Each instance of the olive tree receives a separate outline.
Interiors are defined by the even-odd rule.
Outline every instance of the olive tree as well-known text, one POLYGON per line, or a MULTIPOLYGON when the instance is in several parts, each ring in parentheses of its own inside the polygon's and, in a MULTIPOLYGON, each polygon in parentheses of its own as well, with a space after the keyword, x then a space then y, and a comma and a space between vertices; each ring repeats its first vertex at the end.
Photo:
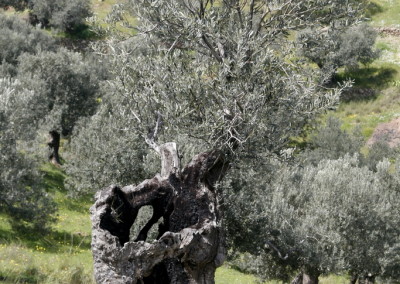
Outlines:
POLYGON ((33 91, 34 95, 29 97, 30 99, 24 108, 17 109, 15 116, 21 115, 25 108, 32 110, 24 116, 31 117, 31 123, 24 126, 28 129, 35 131, 41 129, 47 132, 51 138, 49 146, 52 150, 49 157, 52 162, 56 164, 60 164, 60 159, 58 151, 60 142, 61 134, 65 136, 70 134, 76 121, 80 118, 93 114, 97 106, 96 100, 99 96, 100 80, 104 77, 101 68, 95 67, 94 61, 86 60, 81 54, 61 49, 56 52, 41 52, 35 55, 28 54, 24 54, 19 57, 18 73, 17 77, 25 88, 33 91))
POLYGON ((309 140, 304 150, 296 157, 301 164, 312 164, 316 166, 322 160, 330 159, 331 160, 335 160, 344 156, 347 155, 361 154, 359 149, 365 144, 365 139, 357 127, 353 132, 347 131, 342 129, 342 122, 336 118, 331 116, 327 118, 326 123, 319 126, 314 132, 309 135, 309 140))
POLYGON ((298 46, 287 34, 338 17, 348 17, 351 3, 344 4, 333 1, 223 1, 156 1, 143 0, 130 2, 125 6, 138 18, 137 37, 111 44, 108 49, 114 64, 114 79, 110 83, 115 101, 107 112, 112 122, 122 122, 115 130, 131 132, 133 137, 139 136, 160 155, 162 168, 160 174, 135 186, 110 186, 96 194, 96 203, 92 206, 93 246, 97 282, 135 283, 141 279, 146 283, 213 283, 215 267, 222 264, 225 255, 222 226, 221 196, 219 184, 236 159, 276 154, 286 147, 290 137, 298 135, 314 116, 335 105, 340 91, 321 88, 317 83, 320 74, 298 59, 298 46), (153 215, 137 236, 130 236, 130 230, 141 208, 149 205, 153 207, 153 215), (179 155, 177 141, 183 141, 187 147, 200 153, 192 158, 179 155), (145 243, 150 228, 162 217, 156 242, 145 243), (191 161, 181 170, 180 161, 191 161), (320 9, 331 12, 319 14, 320 9))
POLYGON ((319 28, 307 28, 297 34, 297 40, 302 46, 300 54, 313 62, 326 73, 328 74, 325 78, 325 83, 329 83, 339 68, 344 67, 349 70, 358 68, 360 63, 364 65, 370 63, 374 60, 379 57, 379 51, 373 47, 378 33, 371 27, 364 23, 358 23, 351 20, 343 23, 337 23, 336 25, 317 27, 319 28))
POLYGON ((30 0, 0 0, 0 8, 3 8, 8 9, 9 7, 13 7, 14 9, 18 11, 22 11, 29 7, 30 0))
POLYGON ((39 24, 43 27, 52 27, 62 31, 73 32, 82 25, 85 24, 85 18, 92 16, 91 0, 73 0, 69 1, 61 0, 56 1, 44 0, 0 0, 0 8, 5 8, 12 7, 18 11, 29 10, 29 19, 31 23, 35 25, 39 24))
POLYGON ((47 229, 49 222, 55 219, 52 215, 55 211, 55 204, 45 191, 37 165, 21 146, 19 139, 18 133, 20 133, 19 124, 23 119, 17 121, 13 115, 16 107, 21 104, 17 101, 32 95, 30 91, 22 88, 18 82, 4 79, 0 79, 0 210, 8 214, 14 228, 19 229, 28 227, 37 231, 43 231, 47 229), (15 95, 17 91, 19 95, 15 95))
POLYGON ((72 32, 81 25, 85 23, 86 18, 92 15, 91 4, 90 0, 72 0, 68 1, 64 0, 53 1, 45 0, 31 0, 30 7, 31 5, 31 17, 40 23, 44 26, 50 26, 63 31, 72 32))
MULTIPOLYGON (((396 279, 397 275, 394 269, 397 260, 393 253, 398 245, 399 221, 396 217, 398 210, 397 174, 393 173, 387 160, 379 163, 377 173, 361 166, 359 157, 347 155, 335 160, 321 160, 318 165, 290 166, 277 162, 271 163, 270 168, 264 167, 263 173, 249 169, 243 173, 250 181, 236 184, 240 177, 228 179, 226 201, 237 206, 227 208, 227 214, 232 214, 234 218, 228 218, 228 236, 233 245, 243 252, 250 252, 254 257, 250 263, 259 268, 251 270, 266 278, 277 278, 287 282, 299 272, 293 283, 318 283, 318 277, 323 274, 348 272, 352 277, 353 284, 358 279, 372 283, 377 276, 396 279), (272 172, 272 166, 275 172, 269 180, 255 186, 250 182, 259 179, 262 174, 272 172), (254 200, 251 195, 257 196, 254 200)), ((244 267, 237 259, 237 265, 244 267)))
POLYGON ((50 36, 38 29, 31 26, 17 16, 7 16, 3 14, 0 14, 0 72, 1 76, 16 76, 16 66, 18 62, 18 58, 22 53, 36 54, 41 51, 50 50, 54 50, 55 48, 54 40, 50 36))

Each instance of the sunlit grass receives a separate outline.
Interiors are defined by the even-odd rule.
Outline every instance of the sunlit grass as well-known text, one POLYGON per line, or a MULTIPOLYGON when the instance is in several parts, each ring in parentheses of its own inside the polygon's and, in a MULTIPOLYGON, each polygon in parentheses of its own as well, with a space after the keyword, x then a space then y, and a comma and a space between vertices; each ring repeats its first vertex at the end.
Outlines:
POLYGON ((107 22, 107 17, 112 10, 114 5, 118 4, 122 4, 126 2, 125 0, 106 0, 102 1, 98 0, 92 0, 93 10, 94 15, 97 20, 97 23, 101 28, 106 29, 115 28, 117 31, 127 35, 133 35, 137 32, 131 26, 136 26, 137 22, 135 18, 131 16, 126 13, 124 13, 122 21, 117 22, 112 25, 111 23, 107 22))
POLYGON ((371 5, 372 9, 372 19, 371 24, 378 27, 387 26, 398 26, 399 24, 400 4, 400 0, 374 0, 371 5))
POLYGON ((71 253, 67 252, 61 253, 48 252, 45 247, 38 246, 35 248, 28 248, 21 244, 2 244, 0 247, 0 279, 6 281, 13 283, 95 283, 92 279, 93 270, 91 266, 92 258, 89 250, 85 250, 79 253, 71 253))
POLYGON ((257 278, 253 275, 245 274, 233 269, 228 267, 229 266, 223 266, 216 270, 216 284, 227 284, 225 283, 234 284, 251 284, 256 283, 257 278))
POLYGON ((340 103, 338 109, 332 114, 343 120, 343 128, 349 130, 359 127, 366 138, 369 138, 378 124, 388 122, 400 116, 400 38, 389 36, 380 36, 377 40, 376 46, 382 51, 381 57, 371 64, 353 72, 345 72, 339 73, 339 78, 344 79, 349 78, 354 80, 354 87, 374 90, 376 96, 356 99, 340 103))

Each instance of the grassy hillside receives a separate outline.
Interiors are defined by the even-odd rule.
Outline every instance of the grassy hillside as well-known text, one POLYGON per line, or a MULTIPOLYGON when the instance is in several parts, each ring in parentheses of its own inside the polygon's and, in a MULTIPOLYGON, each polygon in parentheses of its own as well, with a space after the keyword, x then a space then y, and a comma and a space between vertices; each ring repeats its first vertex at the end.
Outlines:
MULTIPOLYGON (((360 70, 350 73, 341 72, 338 76, 342 78, 352 78, 354 81, 354 86, 357 90, 357 95, 353 95, 351 99, 347 98, 340 105, 338 109, 333 115, 337 116, 343 120, 345 129, 350 129, 359 126, 366 138, 370 137, 376 126, 380 123, 387 122, 395 118, 400 116, 400 33, 397 35, 381 33, 378 38, 375 46, 382 51, 379 59, 367 66, 363 66, 360 70)), ((395 28, 399 26, 400 1, 384 0, 378 0, 371 3, 371 15, 372 13, 371 25, 377 28, 388 27, 395 28)))
POLYGON ((89 199, 74 200, 67 196, 63 187, 64 174, 57 168, 47 163, 42 169, 45 175, 45 183, 46 189, 55 199, 59 207, 57 222, 53 225, 52 230, 49 234, 43 237, 30 232, 14 233, 9 226, 5 215, 0 216, 0 279, 1 283, 91 283, 92 266, 91 268, 92 259, 90 251, 90 221, 88 211, 91 203, 89 199))

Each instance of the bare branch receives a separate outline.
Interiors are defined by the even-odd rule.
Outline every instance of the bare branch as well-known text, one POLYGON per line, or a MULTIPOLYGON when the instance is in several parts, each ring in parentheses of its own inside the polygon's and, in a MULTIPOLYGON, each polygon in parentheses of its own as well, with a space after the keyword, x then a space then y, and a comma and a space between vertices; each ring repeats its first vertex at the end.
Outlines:
POLYGON ((267 240, 266 243, 269 247, 270 247, 275 251, 277 252, 279 258, 283 260, 286 260, 288 258, 288 254, 287 254, 284 256, 282 256, 282 254, 276 246, 271 243, 271 242, 267 240))
POLYGON ((203 41, 206 45, 212 54, 217 60, 220 63, 224 62, 223 61, 221 57, 216 51, 215 49, 211 44, 206 36, 207 35, 202 34, 201 38, 202 38, 203 41))
POLYGON ((159 111, 156 112, 157 116, 157 121, 153 132, 152 133, 150 132, 145 138, 145 142, 153 149, 158 153, 161 154, 160 149, 160 148, 155 141, 156 141, 158 132, 162 125, 163 124, 162 115, 159 111))

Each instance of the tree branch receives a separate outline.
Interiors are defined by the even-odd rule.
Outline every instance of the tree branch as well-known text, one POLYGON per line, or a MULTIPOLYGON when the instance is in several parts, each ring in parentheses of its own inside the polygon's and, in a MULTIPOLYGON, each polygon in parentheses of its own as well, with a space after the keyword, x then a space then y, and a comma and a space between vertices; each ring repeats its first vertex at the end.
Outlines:
POLYGON ((201 37, 203 41, 206 45, 212 54, 217 60, 220 63, 224 62, 223 61, 220 55, 216 52, 214 48, 209 41, 207 37, 203 34, 202 33, 201 37))
POLYGON ((269 247, 270 247, 275 251, 277 252, 279 258, 283 260, 286 260, 288 258, 288 254, 287 254, 284 256, 282 256, 282 254, 276 246, 271 243, 271 242, 267 240, 266 243, 269 247))
POLYGON ((158 153, 161 154, 160 152, 160 148, 155 141, 156 141, 158 132, 161 127, 163 123, 162 118, 162 114, 158 111, 156 112, 157 116, 157 120, 156 124, 152 133, 150 132, 145 138, 145 142, 153 149, 158 153))

